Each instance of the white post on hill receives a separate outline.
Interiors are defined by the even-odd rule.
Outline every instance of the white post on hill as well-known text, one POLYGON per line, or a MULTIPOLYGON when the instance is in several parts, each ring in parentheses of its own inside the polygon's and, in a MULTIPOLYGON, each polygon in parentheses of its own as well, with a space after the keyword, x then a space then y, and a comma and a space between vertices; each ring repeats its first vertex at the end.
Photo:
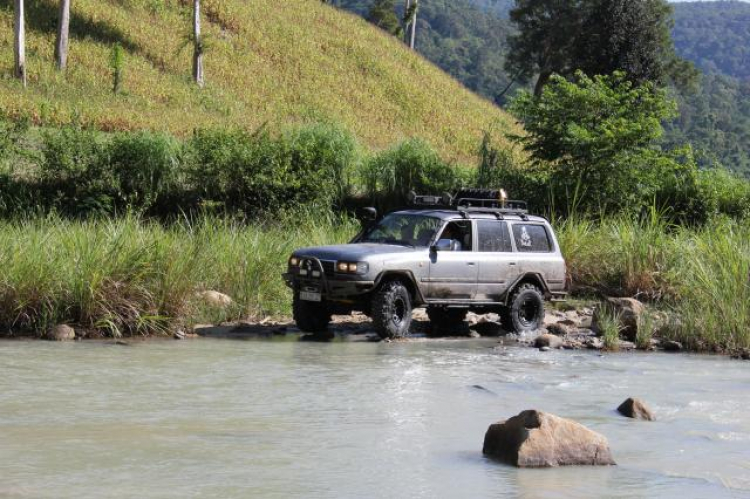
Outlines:
POLYGON ((14 69, 15 77, 21 80, 25 88, 27 84, 25 54, 25 25, 24 0, 14 0, 14 69))
POLYGON ((200 87, 204 87, 203 55, 203 49, 201 37, 200 16, 200 0, 194 0, 193 17, 193 40, 194 44, 193 65, 193 78, 196 84, 200 87))

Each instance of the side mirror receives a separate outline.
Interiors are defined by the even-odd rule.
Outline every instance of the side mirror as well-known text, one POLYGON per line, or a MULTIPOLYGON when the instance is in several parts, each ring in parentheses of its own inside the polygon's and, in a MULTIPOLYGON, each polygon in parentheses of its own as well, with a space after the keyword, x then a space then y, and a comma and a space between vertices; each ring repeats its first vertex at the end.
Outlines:
POLYGON ((357 210, 357 217, 361 224, 366 226, 374 223, 377 219, 377 209, 373 207, 365 207, 357 210))
POLYGON ((435 244, 431 246, 430 250, 434 252, 443 251, 458 251, 458 245, 457 241, 453 240, 444 239, 440 239, 435 244))

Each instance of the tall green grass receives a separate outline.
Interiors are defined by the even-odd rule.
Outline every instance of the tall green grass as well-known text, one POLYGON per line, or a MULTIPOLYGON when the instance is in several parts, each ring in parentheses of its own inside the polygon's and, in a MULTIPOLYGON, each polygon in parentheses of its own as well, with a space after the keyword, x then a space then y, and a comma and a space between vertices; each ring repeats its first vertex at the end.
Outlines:
POLYGON ((609 294, 638 297, 670 312, 671 320, 659 331, 668 338, 678 340, 697 350, 727 351, 750 347, 750 221, 740 222, 718 217, 698 229, 669 225, 660 215, 638 220, 622 217, 598 220, 570 218, 557 224, 559 240, 568 265, 569 279, 574 289, 588 288, 609 294))
POLYGON ((290 313, 290 295, 281 278, 289 253, 301 246, 344 242, 356 232, 356 224, 348 219, 329 214, 302 212, 272 222, 248 224, 224 218, 203 218, 183 221, 167 227, 128 216, 117 220, 99 221, 68 221, 54 218, 0 223, 0 266, 4 269, 0 279, 0 323, 7 332, 42 332, 52 324, 63 322, 114 336, 161 332, 179 323, 207 320, 228 320, 290 313), (232 296, 235 304, 223 311, 209 310, 195 297, 200 290, 216 290, 232 296))

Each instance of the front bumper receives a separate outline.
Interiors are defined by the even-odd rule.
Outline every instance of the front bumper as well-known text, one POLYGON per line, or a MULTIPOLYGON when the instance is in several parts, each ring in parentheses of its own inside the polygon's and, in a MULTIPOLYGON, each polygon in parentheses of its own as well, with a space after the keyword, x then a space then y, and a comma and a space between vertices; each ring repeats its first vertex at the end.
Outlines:
POLYGON ((290 270, 282 275, 286 285, 296 292, 307 291, 320 292, 325 299, 334 301, 352 299, 368 293, 374 289, 375 281, 369 280, 358 275, 334 274, 325 271, 321 261, 313 257, 301 257, 305 261, 310 261, 312 266, 307 268, 306 275, 302 275, 299 270, 295 271, 290 270))

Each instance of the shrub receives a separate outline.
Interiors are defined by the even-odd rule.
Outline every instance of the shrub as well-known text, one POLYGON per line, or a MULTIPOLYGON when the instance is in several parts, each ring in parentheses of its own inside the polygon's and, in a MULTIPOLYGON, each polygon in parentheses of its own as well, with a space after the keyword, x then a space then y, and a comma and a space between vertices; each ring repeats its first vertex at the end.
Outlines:
POLYGON ((60 129, 45 132, 42 137, 41 187, 42 199, 38 200, 49 209, 57 209, 65 213, 78 215, 89 213, 112 213, 114 209, 114 197, 117 190, 116 179, 107 164, 107 141, 103 135, 74 126, 69 126, 60 129))
POLYGON ((168 135, 148 132, 118 133, 107 147, 108 167, 115 179, 118 197, 118 205, 137 210, 148 210, 157 205, 164 204, 164 199, 177 196, 182 187, 180 175, 181 157, 181 144, 174 138, 168 135))
POLYGON ((289 208, 301 205, 315 205, 328 207, 348 189, 346 179, 356 160, 356 145, 352 136, 339 129, 320 125, 294 129, 276 138, 264 129, 251 134, 243 130, 203 130, 196 132, 188 144, 190 161, 187 173, 191 184, 205 200, 223 205, 230 209, 251 213, 257 211, 263 212, 289 208))
POLYGON ((403 205, 406 201, 410 192, 436 194, 455 191, 468 177, 453 165, 443 161, 429 145, 418 139, 410 139, 399 144, 372 157, 363 168, 361 181, 366 194, 380 207, 385 209, 403 205))

